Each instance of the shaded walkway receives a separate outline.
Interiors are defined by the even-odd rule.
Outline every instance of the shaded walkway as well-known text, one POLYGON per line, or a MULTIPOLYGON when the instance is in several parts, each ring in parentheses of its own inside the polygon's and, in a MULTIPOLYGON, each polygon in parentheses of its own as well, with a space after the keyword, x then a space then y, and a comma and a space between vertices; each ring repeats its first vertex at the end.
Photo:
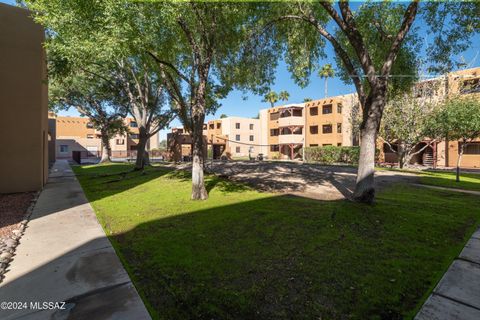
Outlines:
POLYGON ((98 222, 95 215, 70 167, 66 160, 58 160, 52 168, 48 182, 41 194, 32 214, 31 219, 17 249, 4 280, 0 287, 0 301, 26 302, 29 307, 19 310, 0 310, 0 319, 151 319, 147 311, 125 270, 98 222), (66 302, 64 310, 40 310, 30 307, 30 302, 66 302))

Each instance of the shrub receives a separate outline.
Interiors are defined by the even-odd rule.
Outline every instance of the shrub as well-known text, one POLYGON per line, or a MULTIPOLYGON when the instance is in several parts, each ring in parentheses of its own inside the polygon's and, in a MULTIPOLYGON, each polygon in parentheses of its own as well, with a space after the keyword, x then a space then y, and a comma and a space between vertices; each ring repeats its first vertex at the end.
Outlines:
POLYGON ((355 146, 348 147, 342 146, 325 146, 321 147, 305 147, 305 162, 316 162, 324 164, 344 163, 347 164, 357 164, 358 162, 360 150, 359 147, 355 146))

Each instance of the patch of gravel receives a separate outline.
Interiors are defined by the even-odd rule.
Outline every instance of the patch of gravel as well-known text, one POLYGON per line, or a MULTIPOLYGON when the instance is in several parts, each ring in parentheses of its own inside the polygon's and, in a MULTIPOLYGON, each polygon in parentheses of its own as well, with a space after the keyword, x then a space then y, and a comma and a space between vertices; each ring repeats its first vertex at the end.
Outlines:
POLYGON ((14 255, 16 247, 25 230, 28 221, 40 192, 25 192, 27 193, 4 194, 0 194, 0 282, 1 284, 8 266, 14 255))

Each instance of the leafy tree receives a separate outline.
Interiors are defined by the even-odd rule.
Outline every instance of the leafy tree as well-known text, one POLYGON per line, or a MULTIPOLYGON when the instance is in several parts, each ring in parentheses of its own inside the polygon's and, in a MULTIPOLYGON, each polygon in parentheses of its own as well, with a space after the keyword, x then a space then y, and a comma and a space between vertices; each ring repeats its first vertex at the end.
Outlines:
POLYGON ((267 3, 201 2, 160 2, 145 4, 145 16, 149 17, 150 26, 155 27, 155 32, 145 34, 141 37, 151 40, 148 51, 152 58, 157 62, 164 72, 165 82, 172 104, 184 126, 192 135, 192 199, 207 199, 208 195, 204 182, 204 150, 203 127, 206 114, 214 112, 219 106, 218 100, 224 97, 233 88, 254 90, 263 94, 272 81, 277 59, 271 52, 278 47, 276 43, 265 38, 257 39, 249 45, 244 45, 251 36, 248 30, 258 23, 260 16, 266 14, 267 3))
POLYGON ((460 182, 460 168, 463 154, 467 146, 480 137, 480 100, 474 96, 464 97, 454 96, 446 100, 435 112, 428 122, 428 134, 432 137, 443 138, 447 141, 452 140, 459 141, 459 152, 456 165, 456 181, 460 182))
POLYGON ((111 149, 110 140, 117 135, 126 135, 129 131, 123 120, 125 116, 123 107, 111 92, 109 87, 105 82, 99 81, 92 81, 92 77, 90 73, 85 73, 80 70, 69 70, 65 72, 65 64, 60 69, 58 61, 54 61, 52 56, 49 62, 50 70, 50 81, 49 100, 52 108, 56 110, 67 110, 72 107, 76 109, 82 116, 88 117, 94 128, 100 131, 101 142, 102 146, 102 152, 100 163, 111 162, 111 149))
POLYGON ((311 98, 304 98, 303 101, 304 103, 313 101, 313 99, 311 98))
POLYGON ((278 102, 279 98, 278 94, 276 92, 272 91, 270 91, 264 96, 264 100, 261 101, 265 102, 269 102, 271 104, 271 108, 273 108, 276 102, 278 102))
POLYGON ((225 114, 221 114, 220 117, 220 119, 228 118, 229 117, 225 114))
MULTIPOLYGON (((384 111, 383 120, 380 127, 379 135, 383 141, 387 144, 390 150, 398 156, 400 169, 409 164, 413 156, 422 152, 431 145, 431 141, 421 148, 415 150, 415 148, 426 136, 428 121, 434 109, 435 103, 428 97, 417 97, 417 91, 413 90, 409 92, 395 97, 386 104, 384 111), (392 147, 393 141, 396 145, 396 148, 392 147)), ((429 85, 438 85, 441 83, 433 82, 429 85)))
POLYGON ((419 47, 422 43, 419 39, 416 31, 409 33, 417 15, 421 15, 428 26, 442 26, 430 29, 434 40, 429 43, 428 51, 436 54, 444 61, 450 59, 452 53, 465 47, 471 40, 471 35, 478 31, 480 4, 476 2, 442 2, 424 3, 419 9, 419 1, 415 0, 407 4, 392 2, 370 2, 360 5, 356 11, 352 10, 348 1, 342 1, 335 5, 330 1, 308 2, 299 2, 273 4, 272 17, 265 25, 267 29, 272 29, 271 36, 287 44, 286 60, 293 75, 297 82, 303 85, 307 82, 311 71, 318 67, 317 61, 326 55, 323 50, 327 42, 334 48, 341 79, 355 85, 362 112, 362 121, 360 125, 361 147, 356 185, 353 198, 358 201, 370 203, 374 200, 374 171, 376 139, 388 95, 397 94, 410 87, 416 78, 419 47), (336 30, 327 26, 331 20, 336 25, 336 30), (445 17, 449 17, 447 24, 445 17))
POLYGON ((284 90, 285 91, 280 91, 278 95, 279 100, 284 101, 288 101, 288 100, 290 96, 288 92, 284 90))
POLYGON ((163 108, 166 104, 165 93, 161 71, 145 52, 145 44, 140 34, 140 29, 143 33, 148 27, 148 21, 139 18, 142 8, 142 4, 126 1, 105 1, 83 0, 64 1, 60 0, 27 0, 26 5, 34 14, 35 20, 44 26, 47 31, 46 47, 48 56, 60 57, 71 65, 74 72, 81 71, 90 75, 92 82, 101 82, 108 86, 111 93, 121 102, 126 113, 130 113, 137 123, 139 131, 139 139, 135 169, 142 169, 148 162, 148 154, 144 152, 148 139, 168 124, 172 117, 171 113, 163 108))
POLYGON ((325 64, 319 71, 318 76, 319 74, 319 77, 324 79, 325 99, 328 95, 328 78, 333 78, 335 74, 334 69, 333 69, 331 64, 325 64))

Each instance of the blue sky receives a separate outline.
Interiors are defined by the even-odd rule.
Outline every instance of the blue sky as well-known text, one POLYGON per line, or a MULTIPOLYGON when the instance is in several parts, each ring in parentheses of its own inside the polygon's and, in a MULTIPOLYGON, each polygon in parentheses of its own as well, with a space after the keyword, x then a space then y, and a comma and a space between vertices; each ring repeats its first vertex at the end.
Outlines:
MULTIPOLYGON (((277 68, 275 84, 270 88, 277 92, 283 90, 289 91, 290 99, 286 103, 302 102, 304 98, 320 99, 324 97, 324 81, 315 75, 311 77, 309 85, 305 88, 301 88, 294 83, 288 71, 285 63, 281 62, 277 68)), ((253 117, 257 115, 259 110, 270 106, 262 101, 262 97, 250 93, 246 93, 247 101, 242 98, 244 95, 238 91, 232 91, 226 98, 221 101, 222 107, 217 111, 215 115, 208 115, 207 120, 219 117, 220 114, 226 114, 230 116, 253 117)), ((476 67, 480 66, 480 37, 478 34, 472 41, 472 46, 456 58, 463 57, 466 62, 471 63, 469 67, 476 67)), ((329 96, 339 95, 354 92, 353 86, 347 85, 337 78, 328 79, 328 92, 329 96)), ((326 49, 327 58, 320 62, 321 65, 331 63, 335 66, 333 50, 329 45, 326 49)), ((163 130, 160 134, 160 139, 166 139, 166 133, 171 130, 163 130)), ((75 110, 59 113, 65 115, 77 115, 75 110)), ((15 0, 0 0, 0 2, 15 4, 15 0)), ((178 126, 180 122, 174 121, 170 126, 178 126)), ((417 21, 421 29, 422 29, 422 21, 417 21)))

